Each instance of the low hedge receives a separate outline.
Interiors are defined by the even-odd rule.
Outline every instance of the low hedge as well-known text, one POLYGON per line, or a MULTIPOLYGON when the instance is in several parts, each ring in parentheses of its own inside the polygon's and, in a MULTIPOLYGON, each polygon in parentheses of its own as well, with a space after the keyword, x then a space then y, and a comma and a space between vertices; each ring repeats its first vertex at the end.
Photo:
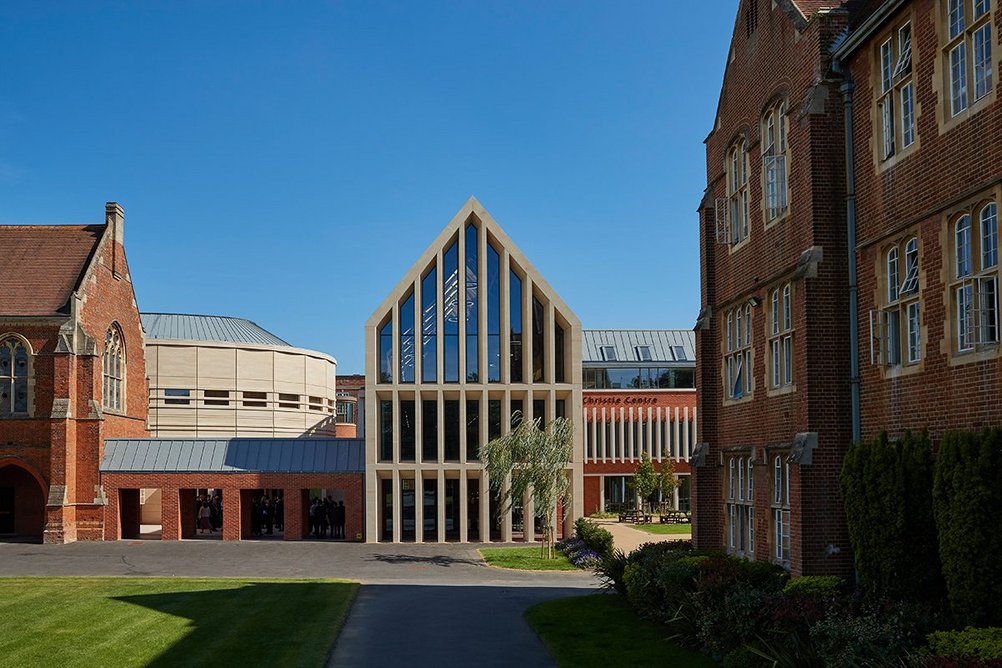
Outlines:
POLYGON ((583 540, 588 547, 603 559, 612 555, 613 551, 613 538, 610 532, 600 527, 595 523, 587 519, 582 517, 575 522, 575 533, 579 538, 583 540))
POLYGON ((927 664, 934 666, 969 665, 1002 666, 1002 628, 993 627, 983 628, 970 627, 959 631, 939 631, 927 635, 927 646, 924 653, 927 658, 927 664))

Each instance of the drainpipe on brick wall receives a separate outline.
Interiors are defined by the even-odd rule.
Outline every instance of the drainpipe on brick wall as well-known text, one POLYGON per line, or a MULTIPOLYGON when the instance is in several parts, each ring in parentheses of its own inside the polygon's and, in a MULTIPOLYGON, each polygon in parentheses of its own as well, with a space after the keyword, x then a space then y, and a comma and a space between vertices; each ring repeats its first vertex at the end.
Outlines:
POLYGON ((834 60, 832 68, 843 76, 840 88, 843 100, 845 123, 846 194, 847 238, 849 293, 850 365, 852 438, 853 442, 861 441, 859 346, 858 295, 856 252, 856 210, 853 125, 853 93, 854 85, 839 60, 834 60))

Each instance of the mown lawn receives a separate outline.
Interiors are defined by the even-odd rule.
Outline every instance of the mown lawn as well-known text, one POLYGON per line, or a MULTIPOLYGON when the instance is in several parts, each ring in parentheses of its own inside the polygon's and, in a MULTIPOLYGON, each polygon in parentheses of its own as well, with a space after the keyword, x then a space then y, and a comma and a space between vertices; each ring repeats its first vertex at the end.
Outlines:
POLYGON ((521 570, 570 571, 579 570, 563 554, 555 550, 553 559, 542 558, 539 545, 528 547, 515 547, 483 548, 479 550, 487 564, 494 567, 521 570))
POLYGON ((678 647, 666 639, 666 629, 638 617, 620 596, 612 594, 594 594, 549 601, 530 607, 525 614, 527 620, 547 647, 559 666, 573 666, 577 668, 599 668, 639 666, 670 666, 674 668, 713 668, 717 665, 703 654, 678 647))
POLYGON ((651 534, 662 535, 685 534, 691 533, 691 524, 638 524, 633 526, 637 529, 651 534))
POLYGON ((130 578, 79 578, 1 578, 0 588, 0 664, 14 666, 174 666, 225 665, 322 666, 340 630, 357 589, 358 584, 331 580, 266 580, 130 578))

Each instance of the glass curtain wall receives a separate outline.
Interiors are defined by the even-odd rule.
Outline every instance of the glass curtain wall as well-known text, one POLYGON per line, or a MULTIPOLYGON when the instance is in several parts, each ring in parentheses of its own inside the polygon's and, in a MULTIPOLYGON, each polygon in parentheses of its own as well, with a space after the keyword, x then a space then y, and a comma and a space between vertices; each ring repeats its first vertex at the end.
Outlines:
POLYGON ((393 453, 393 402, 388 400, 382 400, 379 402, 380 410, 380 426, 379 461, 392 461, 393 453))
POLYGON ((555 350, 554 371, 555 377, 554 382, 560 383, 565 382, 565 352, 564 329, 558 324, 554 322, 554 346, 555 350))
POLYGON ((444 403, 444 422, 443 426, 444 440, 444 456, 447 461, 458 461, 460 452, 460 420, 459 401, 455 400, 446 400, 444 403))
POLYGON ((458 240, 452 243, 443 255, 443 352, 444 382, 451 383, 459 382, 459 295, 458 240))
POLYGON ((510 271, 510 383, 523 383, 522 339, 523 333, 523 295, 522 280, 514 271, 510 271))
POLYGON ((379 382, 384 383, 388 383, 392 382, 392 317, 381 328, 379 334, 379 382))
POLYGON ((400 400, 400 461, 415 461, 416 428, 415 413, 415 401, 411 400, 400 400))
POLYGON ((487 348, 488 382, 497 384, 501 379, 501 370, 500 347, 501 324, 500 283, 500 256, 493 246, 487 245, 487 257, 487 330, 488 344, 487 348))
POLYGON ((434 399, 426 399, 422 398, 421 404, 422 408, 422 461, 427 462, 437 462, 438 458, 437 437, 438 432, 437 417, 437 401, 434 399))
POLYGON ((412 292, 400 307, 400 337, 399 341, 400 383, 413 383, 415 366, 415 333, 414 296, 412 292))
POLYGON ((437 272, 434 266, 422 280, 421 298, 422 306, 421 326, 422 332, 422 381, 432 383, 437 382, 437 272))
POLYGON ((479 436, 480 432, 479 413, 480 402, 474 399, 466 401, 466 458, 469 460, 479 460, 479 436))
POLYGON ((544 311, 542 303, 534 296, 532 300, 532 365, 533 369, 532 378, 533 382, 542 382, 544 379, 544 362, 545 358, 544 349, 544 336, 543 332, 544 322, 544 311))
POLYGON ((465 301, 466 333, 466 381, 475 383, 479 381, 478 309, 478 229, 473 223, 466 226, 465 249, 465 301))

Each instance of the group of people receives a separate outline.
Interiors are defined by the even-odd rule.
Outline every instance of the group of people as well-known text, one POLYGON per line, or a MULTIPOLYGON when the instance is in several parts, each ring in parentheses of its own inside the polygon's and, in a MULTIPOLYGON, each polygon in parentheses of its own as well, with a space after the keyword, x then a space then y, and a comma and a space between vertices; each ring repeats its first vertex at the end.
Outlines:
POLYGON ((284 532, 284 505, 282 497, 278 494, 274 498, 265 495, 253 498, 251 515, 252 523, 251 530, 252 536, 273 535, 276 530, 284 532))
POLYGON ((223 516, 222 509, 222 497, 218 494, 199 494, 196 498, 196 525, 198 533, 213 533, 221 529, 223 516))
POLYGON ((310 527, 310 534, 317 538, 345 539, 346 510, 343 501, 334 502, 329 495, 324 499, 317 497, 312 500, 308 511, 310 527))

